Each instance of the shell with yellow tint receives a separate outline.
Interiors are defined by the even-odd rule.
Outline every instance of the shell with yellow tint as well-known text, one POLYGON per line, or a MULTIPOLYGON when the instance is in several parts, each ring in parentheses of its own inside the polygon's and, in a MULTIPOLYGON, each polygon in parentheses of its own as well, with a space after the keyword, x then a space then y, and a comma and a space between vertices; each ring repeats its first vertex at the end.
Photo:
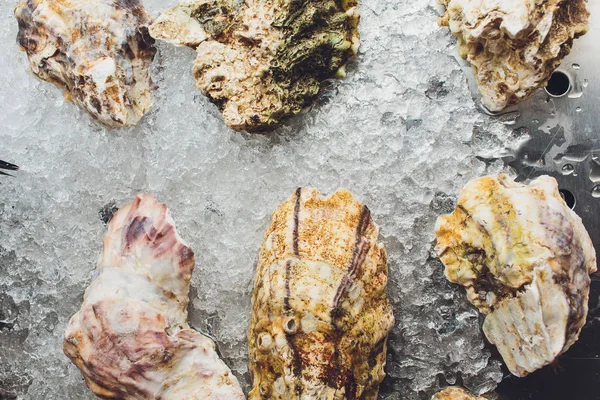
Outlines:
POLYGON ((254 382, 249 398, 255 399, 376 399, 379 385, 385 375, 384 371, 388 334, 395 321, 387 294, 387 261, 384 247, 377 242, 378 228, 373 222, 368 208, 355 200, 348 191, 338 191, 327 199, 314 189, 300 187, 293 196, 277 208, 267 231, 259 258, 252 301, 252 315, 249 333, 249 355, 250 369, 254 382))
POLYGON ((98 396, 107 399, 130 399, 243 400, 244 396, 236 378, 218 356, 212 340, 190 328, 187 323, 188 292, 194 264, 194 253, 177 233, 173 221, 166 206, 157 202, 151 195, 140 195, 132 204, 119 210, 110 222, 95 277, 86 291, 81 309, 72 317, 64 335, 64 352, 81 371, 89 388, 98 396))
POLYGON ((566 204, 559 193, 556 179, 543 175, 527 185, 514 182, 505 174, 474 179, 463 188, 454 211, 450 214, 439 217, 436 228, 437 241, 436 250, 445 266, 446 277, 452 282, 465 286, 469 300, 486 316, 483 329, 490 342, 496 345, 510 371, 516 376, 524 376, 552 362, 575 342, 586 320, 590 283, 590 274, 596 271, 596 256, 591 240, 580 219, 566 204))
POLYGON ((450 30, 458 38, 460 55, 471 63, 482 97, 482 102, 490 111, 497 112, 512 104, 527 98, 538 88, 545 86, 552 73, 569 53, 574 40, 587 32, 589 13, 587 9, 587 0, 548 0, 544 1, 522 0, 509 1, 489 0, 439 0, 447 9, 440 24, 449 26, 450 30))

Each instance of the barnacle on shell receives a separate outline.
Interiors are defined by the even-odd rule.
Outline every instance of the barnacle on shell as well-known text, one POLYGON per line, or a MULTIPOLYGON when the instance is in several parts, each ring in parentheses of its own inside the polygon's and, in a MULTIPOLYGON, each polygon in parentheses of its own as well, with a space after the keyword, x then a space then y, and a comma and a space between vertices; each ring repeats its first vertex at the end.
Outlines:
POLYGON ((475 396, 471 393, 465 389, 458 387, 448 387, 435 394, 430 400, 488 400, 484 397, 475 396))
POLYGON ((386 293, 387 277, 387 261, 384 246, 377 242, 378 230, 367 207, 355 200, 349 192, 340 190, 327 199, 315 189, 299 188, 293 196, 277 208, 265 236, 258 263, 252 300, 252 314, 249 335, 249 365, 253 380, 253 388, 249 395, 249 399, 358 399, 373 400, 377 398, 379 384, 385 376, 384 369, 386 359, 387 337, 395 319, 386 293))
POLYGON ((285 118, 299 113, 311 105, 318 93, 323 81, 335 75, 343 76, 346 62, 357 53, 359 42, 357 4, 355 0, 292 1, 288 0, 247 0, 241 3, 230 0, 184 0, 177 6, 163 12, 150 27, 150 34, 155 38, 196 49, 197 55, 193 70, 197 85, 220 110, 227 125, 235 129, 257 132, 274 128, 285 118))
POLYGON ((213 340, 189 328, 186 320, 190 279, 194 266, 194 253, 177 233, 172 219, 166 206, 157 202, 151 195, 140 195, 132 204, 119 210, 111 220, 93 281, 86 290, 81 308, 71 319, 64 335, 64 352, 81 371, 89 388, 100 397, 108 399, 132 399, 243 400, 244 396, 236 378, 217 355, 213 340))
POLYGON ((527 185, 516 183, 505 175, 479 178, 471 181, 462 190, 455 210, 450 214, 439 217, 436 228, 437 241, 436 250, 445 266, 446 277, 452 282, 464 286, 470 301, 486 316, 483 329, 489 341, 496 345, 510 371, 516 376, 524 376, 552 362, 575 342, 586 320, 590 283, 590 274, 596 271, 596 256, 591 240, 580 219, 566 204, 559 193, 556 179, 543 175, 527 185))
POLYGON ((155 54, 154 41, 148 34, 148 27, 152 20, 140 0, 23 0, 15 9, 19 29, 17 41, 27 53, 32 71, 39 77, 56 85, 64 90, 66 97, 88 112, 99 121, 108 127, 122 127, 136 124, 151 106, 151 94, 153 85, 149 73, 149 68, 155 54))
POLYGON ((489 0, 439 0, 447 9, 441 20, 442 25, 447 25, 458 39, 460 55, 471 63, 482 97, 482 103, 491 111, 499 111, 530 96, 536 89, 545 86, 552 73, 559 65, 562 59, 569 54, 574 40, 587 32, 589 14, 587 8, 587 0, 546 0, 542 1, 522 0, 509 1, 489 0))

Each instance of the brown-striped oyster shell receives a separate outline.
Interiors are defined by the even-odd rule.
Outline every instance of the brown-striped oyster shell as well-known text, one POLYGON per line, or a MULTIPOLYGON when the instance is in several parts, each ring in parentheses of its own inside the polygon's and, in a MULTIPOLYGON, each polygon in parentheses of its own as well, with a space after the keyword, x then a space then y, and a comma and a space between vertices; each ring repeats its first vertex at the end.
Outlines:
POLYGON ((377 396, 379 384, 385 376, 384 369, 386 358, 387 336, 395 321, 386 291, 387 279, 387 261, 384 246, 377 242, 378 230, 367 207, 356 201, 348 191, 339 191, 327 198, 319 194, 317 189, 299 188, 291 198, 279 206, 273 215, 259 258, 252 301, 252 314, 249 335, 249 364, 253 380, 253 388, 249 395, 249 399, 359 399, 374 400, 377 396))
POLYGON ((552 362, 575 342, 586 320, 590 283, 590 274, 596 271, 596 256, 591 240, 580 219, 566 204, 559 193, 556 179, 543 175, 527 185, 516 183, 505 175, 481 177, 471 181, 461 191, 456 208, 452 214, 439 217, 436 228, 437 240, 436 250, 445 266, 445 274, 450 281, 464 286, 470 301, 486 316, 483 329, 489 341, 496 345, 510 371, 517 376, 524 376, 552 362))
POLYGON ((441 21, 442 25, 447 25, 458 39, 460 55, 471 63, 482 98, 482 104, 491 111, 497 112, 528 97, 538 88, 545 86, 552 73, 559 65, 562 59, 569 54, 574 40, 587 32, 589 14, 587 8, 587 0, 515 0, 511 1, 491 0, 439 0, 447 9, 441 21))
POLYGON ((357 52, 359 44, 357 4, 356 0, 291 1, 287 0, 247 0, 240 2, 229 0, 183 0, 179 5, 164 11, 151 26, 150 33, 155 38, 196 49, 197 55, 193 70, 197 85, 220 110, 227 125, 233 129, 257 132, 270 130, 279 125, 284 118, 300 113, 311 105, 318 95, 322 82, 332 76, 345 76, 345 65, 357 52))
POLYGON ((189 328, 187 321, 188 294, 191 275, 194 267, 194 253, 177 233, 167 207, 146 194, 136 197, 133 204, 120 209, 110 222, 94 279, 86 291, 81 309, 71 319, 64 335, 64 352, 81 371, 89 388, 98 396, 108 399, 136 399, 243 400, 244 396, 238 382, 229 369, 218 357, 213 340, 189 328))
POLYGON ((24 0, 14 9, 19 24, 18 43, 27 52, 32 72, 42 79, 53 83, 64 90, 66 97, 85 110, 104 125, 115 128, 135 125, 151 107, 151 94, 153 85, 148 70, 155 54, 154 41, 148 34, 148 27, 152 19, 139 0, 24 0))

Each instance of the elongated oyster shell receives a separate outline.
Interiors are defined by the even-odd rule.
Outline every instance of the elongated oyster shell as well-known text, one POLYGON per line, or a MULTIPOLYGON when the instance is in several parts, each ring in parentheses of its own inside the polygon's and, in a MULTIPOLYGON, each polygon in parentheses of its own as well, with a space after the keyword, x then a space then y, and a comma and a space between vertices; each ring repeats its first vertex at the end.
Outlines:
POLYGON ((359 41, 357 27, 359 21, 355 0, 290 1, 286 0, 248 0, 237 6, 233 0, 183 0, 179 5, 163 12, 150 28, 150 34, 155 38, 197 49, 197 57, 193 69, 197 85, 221 111, 226 124, 234 129, 256 132, 274 128, 286 117, 297 114, 312 104, 319 91, 322 81, 336 74, 343 77, 345 64, 358 50, 359 41))
POLYGON ((88 386, 98 397, 114 399, 185 399, 240 400, 244 397, 238 382, 229 369, 218 357, 212 340, 190 328, 186 322, 189 284, 194 264, 193 252, 177 233, 172 219, 166 206, 157 202, 151 195, 140 195, 131 204, 118 211, 110 222, 94 280, 86 290, 82 307, 71 319, 64 336, 64 352, 81 370, 88 386))
POLYGON ((527 185, 516 183, 505 175, 478 178, 468 183, 461 192, 456 208, 453 213, 439 218, 436 225, 437 243, 436 250, 446 267, 445 272, 448 279, 465 287, 469 300, 486 315, 483 329, 490 342, 496 345, 510 371, 517 376, 524 376, 550 363, 569 348, 577 339, 586 319, 590 282, 589 274, 596 272, 596 256, 591 240, 580 219, 561 199, 556 180, 548 176, 539 177, 527 185))
POLYGON ((387 278, 387 260, 384 247, 377 242, 378 228, 372 220, 368 208, 356 201, 348 191, 339 191, 328 198, 321 196, 316 189, 298 189, 291 198, 278 207, 274 213, 259 256, 252 302, 252 315, 249 333, 249 365, 254 381, 249 399, 376 399, 379 384, 384 377, 388 333, 395 322, 386 292, 387 278))
POLYGON ((447 387, 433 396, 431 400, 488 400, 484 397, 476 396, 464 389, 459 387, 447 387))
POLYGON ((65 91, 65 96, 87 111, 100 122, 110 127, 134 126, 151 106, 152 82, 148 70, 155 54, 154 41, 149 35, 147 28, 152 19, 139 0, 24 0, 14 9, 19 24, 18 43, 27 53, 32 70, 39 78, 53 83, 65 91))
POLYGON ((461 56, 471 63, 482 97, 482 104, 492 111, 498 111, 531 95, 535 89, 545 86, 552 73, 570 52, 574 39, 586 33, 588 21, 587 0, 440 0, 448 8, 440 23, 448 25, 453 34, 458 38, 461 56))

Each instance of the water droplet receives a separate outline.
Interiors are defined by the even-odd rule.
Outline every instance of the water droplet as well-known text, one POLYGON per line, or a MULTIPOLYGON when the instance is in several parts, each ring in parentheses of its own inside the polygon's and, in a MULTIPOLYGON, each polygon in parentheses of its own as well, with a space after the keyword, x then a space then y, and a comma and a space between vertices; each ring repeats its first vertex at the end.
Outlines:
POLYGON ((537 119, 532 119, 532 123, 535 124, 539 123, 539 120, 537 119))
POLYGON ((582 85, 584 88, 588 86, 589 82, 588 79, 584 79, 582 83, 582 85))
POLYGON ((574 173, 575 169, 573 165, 571 164, 565 164, 562 168, 562 173, 565 175, 570 175, 574 173))
POLYGON ((576 63, 573 63, 572 66, 573 69, 578 70, 580 69, 580 65, 576 63))
POLYGON ((595 198, 600 198, 600 185, 596 185, 592 190, 592 196, 595 198))
POLYGON ((577 112, 581 112, 582 110, 582 108, 578 106, 579 107, 576 107, 575 111, 577 112))

